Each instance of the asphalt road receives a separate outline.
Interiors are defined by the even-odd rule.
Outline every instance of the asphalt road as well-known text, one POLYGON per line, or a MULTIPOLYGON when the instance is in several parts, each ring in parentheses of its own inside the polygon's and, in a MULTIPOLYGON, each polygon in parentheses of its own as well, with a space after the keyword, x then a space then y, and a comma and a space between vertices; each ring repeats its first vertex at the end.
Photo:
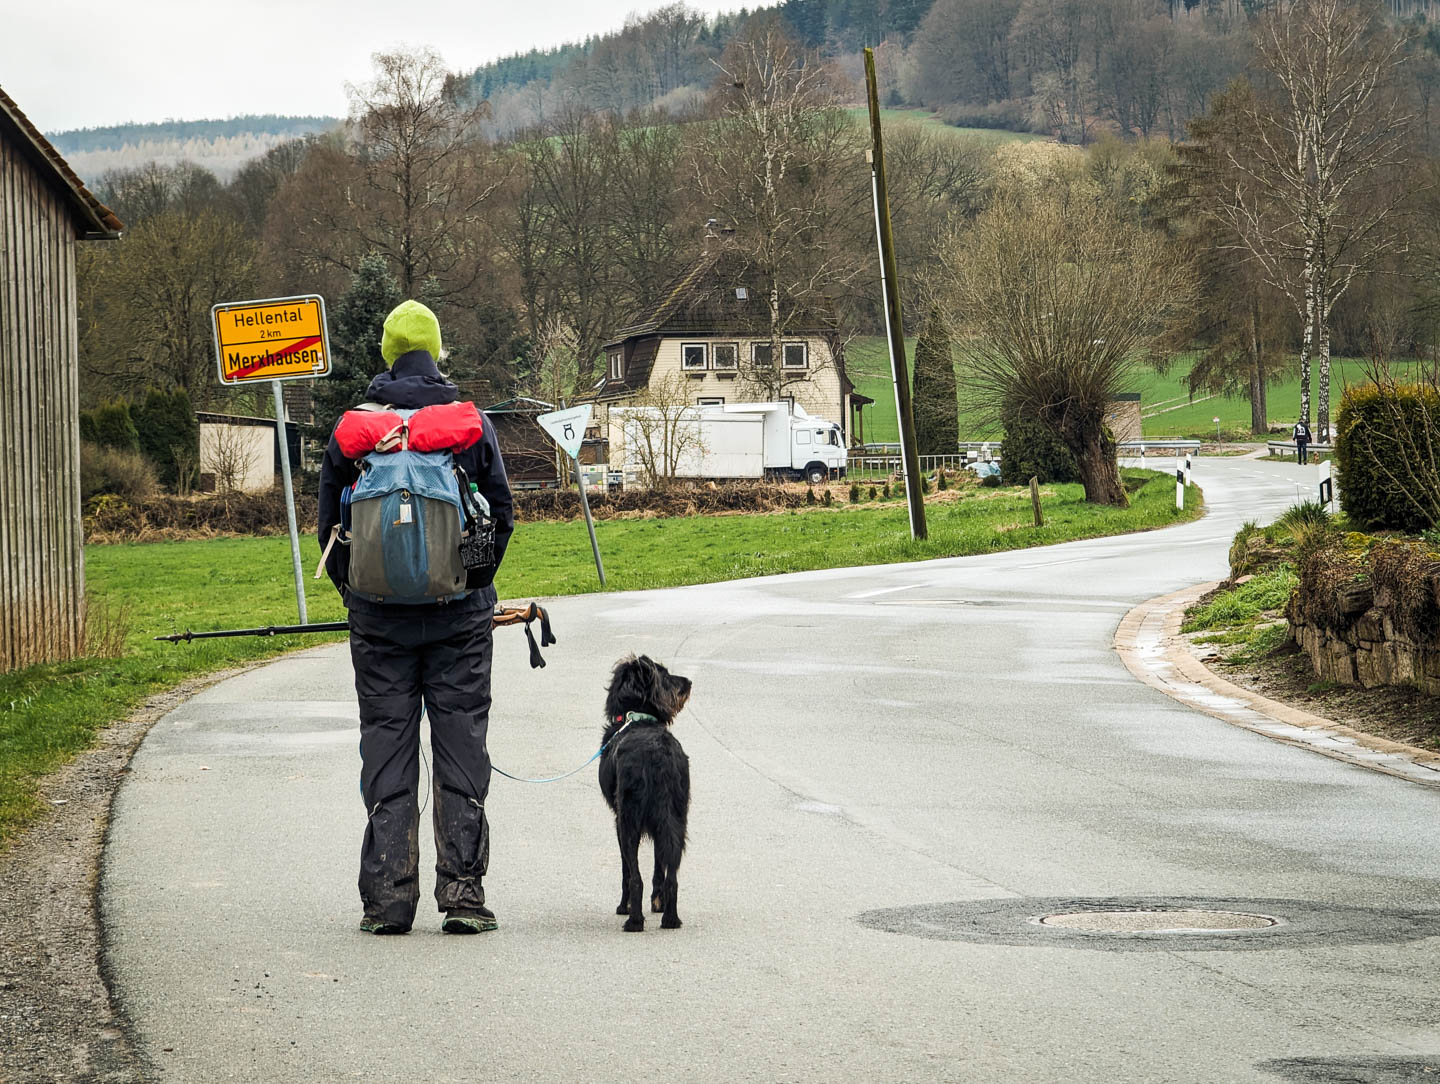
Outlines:
POLYGON ((338 645, 290 657, 207 690, 154 727, 119 797, 103 872, 102 911, 115 990, 166 1081, 456 1081, 1396 1081, 1440 1078, 1439 793, 1263 739, 1182 707, 1131 678, 1109 647, 1117 621, 1132 603, 1223 574, 1228 540, 1241 520, 1270 517, 1294 499, 1299 467, 1242 460, 1201 460, 1197 470, 1212 511, 1198 523, 1160 532, 999 555, 557 601, 549 668, 531 672, 519 632, 499 633, 491 753, 508 772, 538 776, 572 768, 596 749, 607 668, 622 652, 650 652, 696 682, 676 732, 691 756, 695 797, 679 895, 683 930, 622 934, 614 830, 591 771, 540 787, 495 779, 489 804, 494 836, 488 893, 502 929, 473 938, 442 936, 426 888, 418 927, 401 939, 361 935, 355 874, 364 817, 357 791, 356 718, 347 650, 338 645), (1139 909, 1182 906, 1272 916, 1279 923, 1248 933, 1106 935, 1037 924, 1041 915, 1124 905, 1139 909))

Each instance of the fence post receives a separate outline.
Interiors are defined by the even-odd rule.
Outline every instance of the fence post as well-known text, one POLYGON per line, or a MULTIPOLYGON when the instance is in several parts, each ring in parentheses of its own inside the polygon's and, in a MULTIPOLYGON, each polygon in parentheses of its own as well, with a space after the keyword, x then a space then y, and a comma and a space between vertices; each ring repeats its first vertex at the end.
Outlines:
POLYGON ((1029 486, 1033 510, 1034 526, 1038 528, 1044 526, 1037 476, 1032 476, 1029 480, 1029 486))

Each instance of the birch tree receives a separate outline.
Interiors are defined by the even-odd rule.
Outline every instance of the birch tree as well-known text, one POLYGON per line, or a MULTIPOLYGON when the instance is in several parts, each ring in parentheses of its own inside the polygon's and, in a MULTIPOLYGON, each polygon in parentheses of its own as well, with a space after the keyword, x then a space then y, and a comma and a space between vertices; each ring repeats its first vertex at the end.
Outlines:
POLYGON ((1356 279, 1402 243, 1398 210, 1405 193, 1394 177, 1407 162, 1410 120, 1397 75, 1406 58, 1403 37, 1380 26, 1372 10, 1338 0, 1297 0, 1262 18, 1256 33, 1256 54, 1263 82, 1258 89, 1241 82, 1216 104, 1216 115, 1229 119, 1214 126, 1211 137, 1227 174, 1224 191, 1209 212, 1228 228, 1270 284, 1286 295, 1302 324, 1300 418, 1311 419, 1311 361, 1318 365, 1317 436, 1323 442, 1330 437, 1330 320, 1335 305, 1356 279))
MULTIPOLYGON (((726 245, 744 281, 735 281, 765 299, 765 323, 751 333, 770 340, 770 354, 740 358, 740 372, 753 393, 772 400, 783 396, 790 385, 813 378, 815 367, 788 369, 781 363, 785 335, 835 322, 836 308, 857 291, 870 254, 867 242, 872 223, 861 132, 839 106, 835 73, 814 54, 801 50, 772 19, 761 24, 752 36, 734 42, 720 60, 713 119, 699 132, 691 149, 690 172, 703 205, 722 227, 734 227, 734 238, 726 245)), ((831 355, 842 349, 844 336, 831 326, 831 355)))

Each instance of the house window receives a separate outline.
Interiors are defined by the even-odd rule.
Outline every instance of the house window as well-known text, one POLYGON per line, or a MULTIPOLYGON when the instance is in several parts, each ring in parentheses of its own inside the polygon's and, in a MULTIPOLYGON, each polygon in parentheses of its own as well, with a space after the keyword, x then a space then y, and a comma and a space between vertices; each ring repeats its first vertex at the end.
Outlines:
POLYGON ((712 352, 713 368, 717 370, 734 370, 738 368, 738 343, 718 343, 713 345, 712 352))
POLYGON ((783 368, 788 369, 803 369, 808 368, 808 344, 804 342, 788 342, 783 345, 783 368))
POLYGON ((682 368, 687 371, 702 370, 707 369, 707 351, 706 344, 702 343, 695 344, 682 344, 682 368))
POLYGON ((622 380, 624 376, 623 351, 613 351, 608 356, 608 364, 609 362, 608 374, 610 380, 622 380))
POLYGON ((724 406, 726 399, 723 397, 700 397, 696 400, 697 406, 704 407, 724 406))
POLYGON ((772 342, 753 342, 751 346, 752 363, 755 368, 771 368, 773 364, 773 353, 772 342))

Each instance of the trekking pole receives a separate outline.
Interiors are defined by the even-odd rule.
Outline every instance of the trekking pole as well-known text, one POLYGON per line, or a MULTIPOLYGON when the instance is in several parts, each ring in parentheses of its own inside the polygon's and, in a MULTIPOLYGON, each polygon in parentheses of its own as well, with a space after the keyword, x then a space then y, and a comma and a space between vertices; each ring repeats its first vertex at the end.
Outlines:
MULTIPOLYGON (((497 607, 492 616, 492 629, 517 624, 523 625, 529 642, 531 668, 543 668, 546 664, 540 653, 539 646, 549 646, 558 642, 552 631, 547 611, 533 602, 524 607, 497 607), (536 644, 529 624, 538 619, 541 624, 541 645, 536 644)), ((184 632, 153 637, 156 641, 181 642, 203 639, 248 636, 270 636, 342 631, 349 630, 348 621, 330 622, 195 632, 188 629, 184 632)))

